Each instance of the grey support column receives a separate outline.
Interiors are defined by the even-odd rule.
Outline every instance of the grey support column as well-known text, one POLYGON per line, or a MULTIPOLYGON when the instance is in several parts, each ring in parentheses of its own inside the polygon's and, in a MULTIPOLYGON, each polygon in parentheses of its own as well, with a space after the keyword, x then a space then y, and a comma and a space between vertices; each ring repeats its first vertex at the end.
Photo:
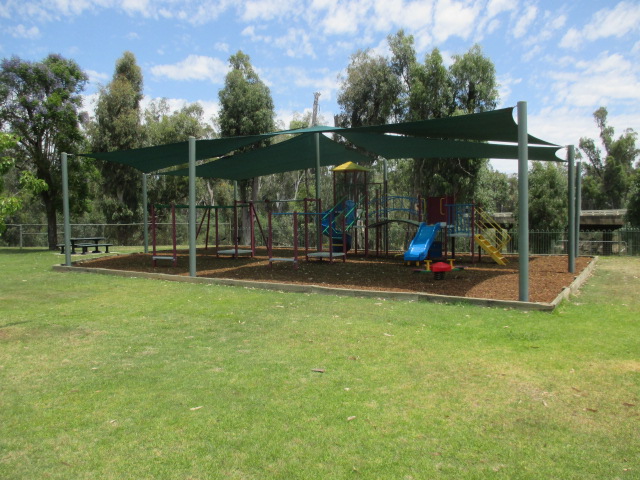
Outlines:
POLYGON ((143 172, 142 176, 143 200, 143 233, 144 249, 144 253, 147 254, 148 252, 148 225, 148 202, 147 179, 147 174, 143 172))
POLYGON ((315 140, 316 160, 315 188, 316 196, 318 200, 316 204, 318 209, 316 213, 317 213, 317 248, 319 252, 322 244, 322 223, 320 204, 320 186, 321 182, 320 177, 321 174, 320 169, 320 133, 315 133, 314 136, 315 140))
POLYGON ((64 241, 65 263, 66 266, 71 266, 71 235, 69 205, 68 171, 67 153, 62 152, 61 157, 62 188, 63 198, 63 206, 64 228, 64 241))
POLYGON ((189 137, 189 273, 191 277, 196 277, 196 257, 197 253, 196 248, 196 167, 196 144, 195 137, 189 137))
POLYGON ((575 253, 576 257, 579 256, 579 247, 580 233, 581 201, 581 163, 579 160, 576 164, 576 199, 575 216, 576 220, 575 231, 575 253))
POLYGON ((517 103, 518 127, 518 211, 519 216, 518 233, 519 275, 519 301, 529 301, 529 213, 528 190, 528 150, 527 103, 522 101, 517 103))
MULTIPOLYGON (((388 186, 388 162, 386 158, 383 158, 383 198, 380 202, 380 206, 385 205, 385 220, 387 213, 386 206, 387 208, 388 186)), ((385 252, 388 252, 389 228, 389 225, 390 224, 386 223, 383 228, 383 248, 385 252)))
POLYGON ((568 233, 567 237, 568 269, 569 273, 575 273, 575 191, 575 150, 573 145, 569 145, 568 150, 568 233))

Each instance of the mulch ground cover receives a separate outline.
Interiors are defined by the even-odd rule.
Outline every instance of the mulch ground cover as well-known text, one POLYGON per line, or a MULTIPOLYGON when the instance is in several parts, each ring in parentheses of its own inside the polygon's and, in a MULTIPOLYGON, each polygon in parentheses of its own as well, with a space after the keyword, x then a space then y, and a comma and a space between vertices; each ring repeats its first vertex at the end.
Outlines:
MULTIPOLYGON (((477 256, 472 260, 470 256, 457 256, 453 266, 462 269, 446 272, 442 280, 437 280, 432 272, 424 272, 424 266, 405 265, 401 254, 382 257, 349 254, 345 262, 338 258, 331 262, 327 259, 306 261, 304 255, 300 257, 298 269, 294 269, 292 262, 274 262, 270 268, 266 249, 258 249, 254 258, 243 256, 236 259, 228 256, 216 257, 215 251, 200 249, 197 258, 197 276, 204 277, 315 285, 351 289, 378 290, 400 292, 417 292, 455 296, 517 301, 519 294, 519 257, 507 257, 509 263, 504 266, 498 265, 488 257, 483 256, 479 262, 477 256)), ((568 273, 568 261, 566 256, 531 256, 529 267, 529 289, 530 301, 548 303, 552 302, 564 287, 568 287, 574 279, 591 261, 592 257, 577 257, 576 262, 576 273, 568 273)), ((178 251, 178 265, 174 268, 171 262, 159 260, 154 268, 150 254, 136 254, 102 257, 82 262, 82 266, 139 272, 153 272, 188 276, 189 268, 188 251, 178 251)), ((273 256, 285 258, 293 257, 293 251, 279 249, 273 256)))

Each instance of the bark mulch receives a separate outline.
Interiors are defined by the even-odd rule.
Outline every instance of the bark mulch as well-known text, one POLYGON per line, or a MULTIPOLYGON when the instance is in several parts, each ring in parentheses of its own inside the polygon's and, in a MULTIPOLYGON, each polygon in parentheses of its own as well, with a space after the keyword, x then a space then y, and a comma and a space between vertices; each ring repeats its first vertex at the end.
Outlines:
MULTIPOLYGON (((198 250, 197 276, 204 277, 300 284, 310 284, 330 287, 401 292, 418 292, 454 296, 517 301, 519 289, 518 271, 519 263, 518 257, 508 257, 508 265, 499 266, 488 257, 472 262, 470 256, 457 256, 454 266, 462 269, 447 272, 442 280, 435 280, 433 272, 424 272, 424 267, 405 265, 401 255, 384 258, 350 254, 345 263, 340 259, 306 261, 302 255, 297 271, 290 262, 274 262, 270 268, 266 249, 258 249, 255 258, 241 257, 236 259, 226 256, 217 258, 213 250, 198 250)), ((568 273, 568 261, 566 256, 531 256, 529 267, 529 288, 530 302, 551 303, 564 287, 568 287, 574 279, 591 261, 592 257, 577 257, 576 262, 576 273, 568 273)), ((157 267, 153 268, 150 254, 134 254, 103 257, 82 262, 82 266, 139 272, 153 272, 187 276, 189 269, 188 251, 179 251, 177 268, 167 261, 158 261, 157 267)), ((274 256, 286 258, 293 256, 293 252, 281 249, 274 256)))

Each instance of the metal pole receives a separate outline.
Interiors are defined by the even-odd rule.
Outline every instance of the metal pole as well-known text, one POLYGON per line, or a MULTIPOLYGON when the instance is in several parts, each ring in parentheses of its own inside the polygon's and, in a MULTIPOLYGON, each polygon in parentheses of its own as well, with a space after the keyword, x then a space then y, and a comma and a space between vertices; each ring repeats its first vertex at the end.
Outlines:
POLYGON ((189 273, 191 277, 196 277, 196 144, 195 137, 191 136, 189 139, 189 273))
MULTIPOLYGON (((383 197, 380 201, 380 209, 384 205, 385 210, 384 219, 387 220, 388 218, 388 214, 386 208, 386 204, 388 196, 388 166, 387 159, 383 157, 383 197)), ((389 229, 389 225, 387 222, 383 227, 383 248, 386 253, 388 253, 389 229)))
MULTIPOLYGON (((316 164, 315 187, 315 193, 318 200, 320 199, 320 174, 321 176, 320 167, 320 133, 315 133, 314 136, 315 141, 316 157, 316 164)), ((322 221, 320 207, 320 203, 319 201, 315 204, 318 206, 317 213, 317 239, 318 251, 321 251, 322 239, 322 221)))
POLYGON ((580 231, 581 225, 580 221, 581 213, 581 163, 579 160, 576 164, 576 218, 576 225, 575 248, 575 252, 576 256, 579 256, 579 249, 580 231))
POLYGON ((575 150, 573 145, 569 145, 568 148, 568 225, 567 251, 568 255, 568 269, 569 273, 575 273, 575 267, 575 214, 575 150))
POLYGON ((518 129, 518 211, 519 215, 518 236, 519 264, 519 301, 529 301, 529 213, 528 190, 528 150, 527 117, 527 103, 522 101, 517 103, 518 129))
POLYGON ((147 174, 143 172, 142 176, 143 200, 143 229, 144 249, 144 253, 147 254, 148 252, 149 241, 148 236, 148 201, 147 178, 147 174))
POLYGON ((71 229, 70 224, 69 201, 68 171, 67 153, 63 152, 61 155, 62 183, 63 199, 64 235, 65 266, 71 266, 71 229))

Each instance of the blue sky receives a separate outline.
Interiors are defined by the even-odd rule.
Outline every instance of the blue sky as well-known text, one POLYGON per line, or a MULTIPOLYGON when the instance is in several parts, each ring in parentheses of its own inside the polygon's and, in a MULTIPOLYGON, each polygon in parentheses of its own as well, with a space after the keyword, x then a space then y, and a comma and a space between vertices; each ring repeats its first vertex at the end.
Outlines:
MULTIPOLYGON (((329 124, 339 110, 336 102, 341 76, 355 51, 368 48, 387 55, 386 36, 402 29, 415 36, 418 59, 437 46, 449 63, 452 55, 464 53, 477 42, 496 66, 500 90, 500 106, 514 106, 520 99, 528 102, 530 133, 559 144, 577 144, 581 136, 598 137, 592 114, 600 105, 609 108, 609 122, 620 135, 626 127, 640 132, 640 2, 636 0, 292 0, 181 0, 0 0, 0 58, 16 55, 27 60, 40 60, 52 52, 74 59, 90 75, 86 103, 90 107, 99 86, 107 83, 113 74, 115 62, 126 49, 134 53, 143 71, 145 100, 166 97, 176 108, 187 102, 200 102, 209 116, 215 114, 230 55, 240 50, 249 55, 262 80, 269 85, 283 129, 295 113, 311 109, 314 91, 321 92, 319 113, 329 124)), ((517 170, 513 162, 497 162, 497 168, 509 172, 517 170)))

